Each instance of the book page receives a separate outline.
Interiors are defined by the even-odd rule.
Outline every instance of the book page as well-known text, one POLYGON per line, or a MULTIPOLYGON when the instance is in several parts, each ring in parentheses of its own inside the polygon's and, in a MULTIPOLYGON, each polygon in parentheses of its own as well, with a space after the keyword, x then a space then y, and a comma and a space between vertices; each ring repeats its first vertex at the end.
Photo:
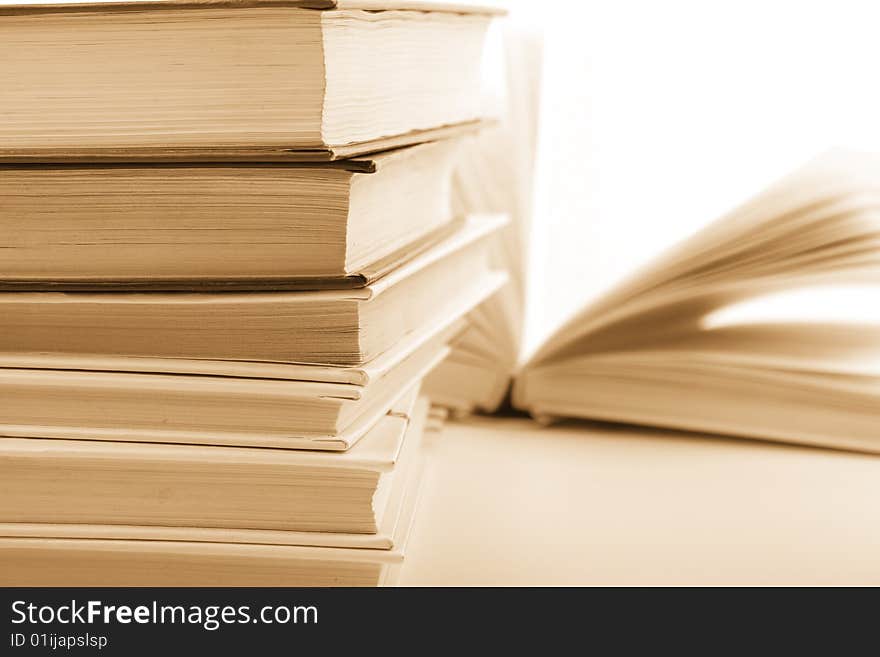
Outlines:
POLYGON ((831 146, 880 147, 880 97, 870 81, 879 52, 868 8, 845 14, 792 2, 744 2, 727 12, 704 3, 675 0, 671 2, 585 3, 576 16, 548 11, 539 2, 511 1, 511 17, 543 26, 545 43, 536 199, 531 246, 525 351, 532 354, 564 320, 667 248, 712 221, 784 173, 831 146))

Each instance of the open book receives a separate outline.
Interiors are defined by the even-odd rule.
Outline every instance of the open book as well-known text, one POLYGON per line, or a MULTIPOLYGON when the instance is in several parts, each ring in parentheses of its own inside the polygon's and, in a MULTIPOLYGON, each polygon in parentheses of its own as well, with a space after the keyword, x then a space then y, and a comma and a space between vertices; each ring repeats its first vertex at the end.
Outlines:
POLYGON ((541 419, 572 417, 658 426, 868 451, 880 452, 880 325, 865 323, 819 323, 810 321, 733 323, 721 321, 720 311, 765 295, 818 286, 875 283, 880 275, 880 162, 868 156, 835 152, 820 157, 666 253, 577 314, 561 328, 513 376, 511 404, 541 419))

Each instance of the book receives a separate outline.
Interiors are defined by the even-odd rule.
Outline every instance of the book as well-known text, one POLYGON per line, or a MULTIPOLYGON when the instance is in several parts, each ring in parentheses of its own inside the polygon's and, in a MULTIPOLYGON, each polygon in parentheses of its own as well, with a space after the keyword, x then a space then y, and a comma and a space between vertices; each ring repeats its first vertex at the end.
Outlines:
POLYGON ((92 354, 99 356, 135 356, 161 358, 304 363, 345 366, 362 364, 382 354, 409 334, 428 330, 444 320, 465 299, 472 299, 494 275, 488 254, 488 237, 506 221, 502 216, 472 217, 448 238, 363 287, 346 290, 246 293, 231 292, 143 293, 130 292, 68 293, 45 292, 41 293, 11 292, 0 294, 0 353, 92 354))
POLYGON ((333 163, 157 163, 0 165, 0 226, 4 235, 4 254, 0 262, 0 290, 43 290, 72 291, 117 290, 164 291, 202 289, 249 290, 321 289, 361 287, 448 237, 456 226, 450 198, 452 171, 462 139, 449 139, 333 163))
POLYGON ((127 540, 14 537, 0 537, 0 561, 3 565, 0 581, 1 586, 86 586, 103 587, 166 586, 170 587, 251 586, 327 587, 334 586, 361 587, 386 586, 393 583, 402 555, 373 550, 300 546, 149 540, 127 540))
POLYGON ((875 323, 856 321, 832 324, 809 320, 771 321, 759 317, 725 323, 722 312, 754 299, 793 290, 877 281, 880 270, 877 247, 880 242, 880 161, 874 156, 834 151, 820 157, 688 239, 578 313, 562 327, 527 361, 513 383, 513 405, 542 419, 572 417, 673 428, 880 453, 877 429, 880 418, 880 391, 877 364, 880 351, 880 331, 875 323))
MULTIPOLYGON (((425 447, 422 440, 429 402, 421 398, 413 409, 404 440, 410 452, 406 469, 397 472, 382 523, 374 534, 337 532, 207 528, 200 526, 178 526, 106 524, 99 525, 65 522, 0 522, 0 585, 5 586, 331 586, 360 586, 393 585, 397 580, 420 495, 425 447)), ((112 475, 109 471, 103 479, 108 484, 112 475)), ((382 463, 391 451, 379 458, 382 463)), ((403 418, 393 418, 399 425, 403 418)))
POLYGON ((272 160, 332 160, 382 150, 454 133, 457 128, 480 119, 480 62, 486 28, 497 10, 472 6, 415 3, 342 3, 274 0, 177 2, 172 0, 80 3, 25 2, 0 6, 0 51, 4 120, 0 126, 0 159, 9 162, 177 160, 267 161, 272 160))
POLYGON ((506 399, 510 379, 517 369, 522 343, 527 279, 525 274, 526 250, 530 237, 541 67, 541 41, 532 31, 507 27, 503 32, 504 52, 503 78, 506 82, 498 111, 499 122, 463 140, 453 179, 453 202, 457 213, 491 212, 507 214, 511 219, 493 242, 492 259, 496 266, 509 272, 509 283, 471 313, 469 327, 454 343, 452 353, 425 379, 424 390, 432 399, 459 414, 475 411, 494 413, 506 399))

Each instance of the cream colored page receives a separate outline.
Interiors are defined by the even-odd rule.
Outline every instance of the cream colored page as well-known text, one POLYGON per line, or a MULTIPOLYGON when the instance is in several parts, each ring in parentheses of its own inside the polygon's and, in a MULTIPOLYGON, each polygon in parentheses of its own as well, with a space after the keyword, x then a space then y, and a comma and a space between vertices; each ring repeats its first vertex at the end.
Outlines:
POLYGON ((880 281, 880 260, 875 253, 880 240, 880 169, 877 158, 853 153, 828 152, 660 256, 656 260, 571 318, 532 358, 533 366, 578 354, 648 346, 661 335, 698 332, 702 319, 719 308, 762 294, 812 285, 880 281))

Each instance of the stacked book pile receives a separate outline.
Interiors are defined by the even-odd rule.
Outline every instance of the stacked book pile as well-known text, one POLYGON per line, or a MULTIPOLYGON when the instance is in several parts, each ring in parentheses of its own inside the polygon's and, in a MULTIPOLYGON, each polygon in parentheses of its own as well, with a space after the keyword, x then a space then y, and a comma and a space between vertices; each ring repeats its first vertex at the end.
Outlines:
POLYGON ((24 585, 367 585, 392 583, 416 506, 429 401, 419 395, 421 380, 446 356, 468 313, 502 286, 506 276, 492 265, 491 242, 504 217, 455 215, 449 197, 459 144, 480 128, 480 54, 492 11, 427 5, 359 9, 357 2, 176 3, 160 1, 0 6, 0 82, 4 95, 0 128, 0 475, 0 583, 24 585))

